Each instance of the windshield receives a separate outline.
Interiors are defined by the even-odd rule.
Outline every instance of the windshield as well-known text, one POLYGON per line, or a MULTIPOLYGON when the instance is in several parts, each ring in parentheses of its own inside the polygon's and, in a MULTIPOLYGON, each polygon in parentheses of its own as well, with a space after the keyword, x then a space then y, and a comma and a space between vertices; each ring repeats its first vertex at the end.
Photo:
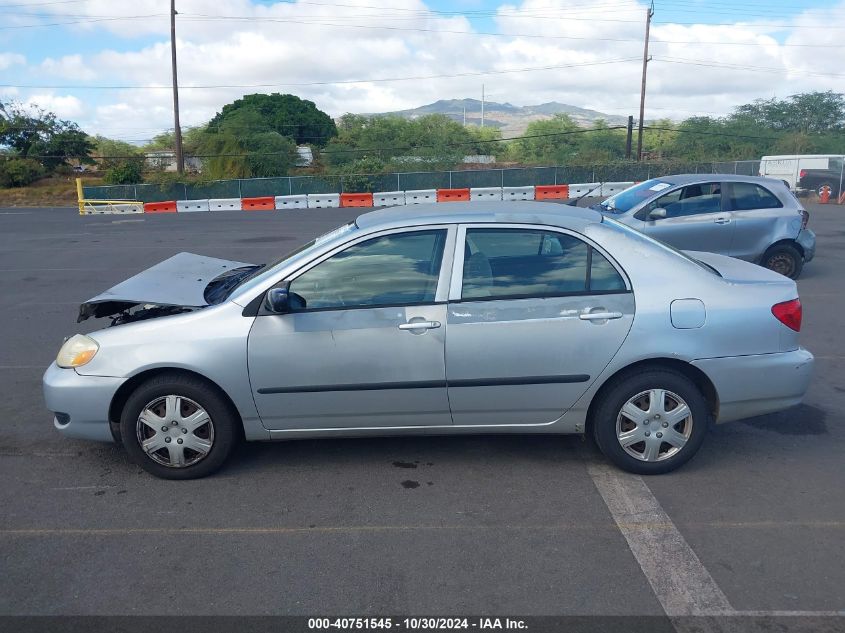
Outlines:
POLYGON ((640 203, 649 199, 658 193, 672 186, 670 183, 662 181, 658 179, 651 179, 638 184, 610 197, 595 207, 596 209, 604 212, 617 213, 624 213, 632 209, 640 203))
POLYGON ((227 298, 239 287, 263 271, 272 269, 285 261, 319 246, 330 240, 349 232, 357 228, 355 222, 349 222, 310 241, 285 254, 281 257, 267 264, 240 268, 228 271, 209 282, 204 291, 205 301, 211 305, 221 302, 227 298))

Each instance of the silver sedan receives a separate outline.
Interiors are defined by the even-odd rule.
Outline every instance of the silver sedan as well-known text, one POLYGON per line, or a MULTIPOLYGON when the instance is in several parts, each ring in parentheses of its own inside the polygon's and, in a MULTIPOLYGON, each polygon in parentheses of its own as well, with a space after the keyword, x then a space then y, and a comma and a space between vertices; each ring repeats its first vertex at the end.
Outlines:
POLYGON ((81 304, 79 318, 112 317, 111 327, 69 338, 44 376, 44 394, 57 429, 69 437, 121 442, 134 460, 156 476, 175 479, 199 477, 219 469, 239 440, 276 440, 337 436, 474 433, 589 434, 612 463, 642 475, 669 472, 689 460, 701 446, 710 424, 778 411, 800 403, 810 380, 814 357, 799 345, 801 307, 793 280, 738 259, 709 253, 681 253, 595 211, 534 202, 472 203, 394 208, 372 212, 305 245, 276 262, 262 266, 181 253, 81 304))

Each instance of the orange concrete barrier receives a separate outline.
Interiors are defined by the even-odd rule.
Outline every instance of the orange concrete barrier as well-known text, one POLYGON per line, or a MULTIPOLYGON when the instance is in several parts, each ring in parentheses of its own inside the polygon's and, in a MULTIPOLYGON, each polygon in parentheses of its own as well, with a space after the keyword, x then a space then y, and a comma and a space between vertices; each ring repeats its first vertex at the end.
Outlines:
POLYGON ((242 198, 242 210, 275 210, 275 196, 266 196, 264 197, 260 197, 242 198))
POLYGON ((144 213, 177 213, 177 205, 176 201, 166 201, 164 202, 154 202, 144 203, 144 213))
POLYGON ((550 186, 535 186, 535 200, 564 199, 569 199, 569 185, 554 185, 550 186))
POLYGON ((340 196, 340 207, 373 207, 373 193, 342 193, 340 196))
POLYGON ((437 189, 437 203, 444 202, 470 201, 470 188, 463 188, 461 189, 437 189))

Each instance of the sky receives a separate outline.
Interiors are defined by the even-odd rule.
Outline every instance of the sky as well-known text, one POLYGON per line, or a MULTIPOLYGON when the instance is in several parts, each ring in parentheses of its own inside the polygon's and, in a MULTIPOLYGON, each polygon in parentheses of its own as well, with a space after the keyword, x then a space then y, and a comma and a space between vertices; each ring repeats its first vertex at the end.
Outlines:
MULTIPOLYGON (((526 106, 555 101, 617 115, 638 114, 647 1, 638 0, 324 0, 177 0, 177 41, 182 125, 203 125, 225 104, 252 92, 288 92, 310 100, 334 117, 350 112, 383 112, 416 107, 439 99, 480 98, 483 84, 488 100, 526 106)), ((0 0, 0 98, 39 106, 80 124, 88 132, 140 144, 172 126, 169 0, 0 0)), ((722 116, 744 102, 817 90, 845 90, 843 39, 845 35, 845 0, 655 0, 651 39, 646 117, 680 119, 695 115, 722 116)))

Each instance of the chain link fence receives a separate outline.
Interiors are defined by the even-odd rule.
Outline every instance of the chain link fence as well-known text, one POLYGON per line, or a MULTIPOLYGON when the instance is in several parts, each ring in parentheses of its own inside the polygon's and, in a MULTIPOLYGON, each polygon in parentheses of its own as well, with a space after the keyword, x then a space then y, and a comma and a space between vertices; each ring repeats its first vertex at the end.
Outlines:
POLYGON ((439 171, 373 174, 301 176, 225 180, 200 183, 147 184, 83 187, 85 198, 93 200, 135 200, 146 202, 179 200, 232 198, 349 192, 355 193, 366 192, 485 187, 507 187, 585 183, 641 181, 670 174, 693 173, 733 174, 755 176, 759 173, 760 161, 746 161, 685 163, 631 163, 589 166, 568 166, 439 171))

